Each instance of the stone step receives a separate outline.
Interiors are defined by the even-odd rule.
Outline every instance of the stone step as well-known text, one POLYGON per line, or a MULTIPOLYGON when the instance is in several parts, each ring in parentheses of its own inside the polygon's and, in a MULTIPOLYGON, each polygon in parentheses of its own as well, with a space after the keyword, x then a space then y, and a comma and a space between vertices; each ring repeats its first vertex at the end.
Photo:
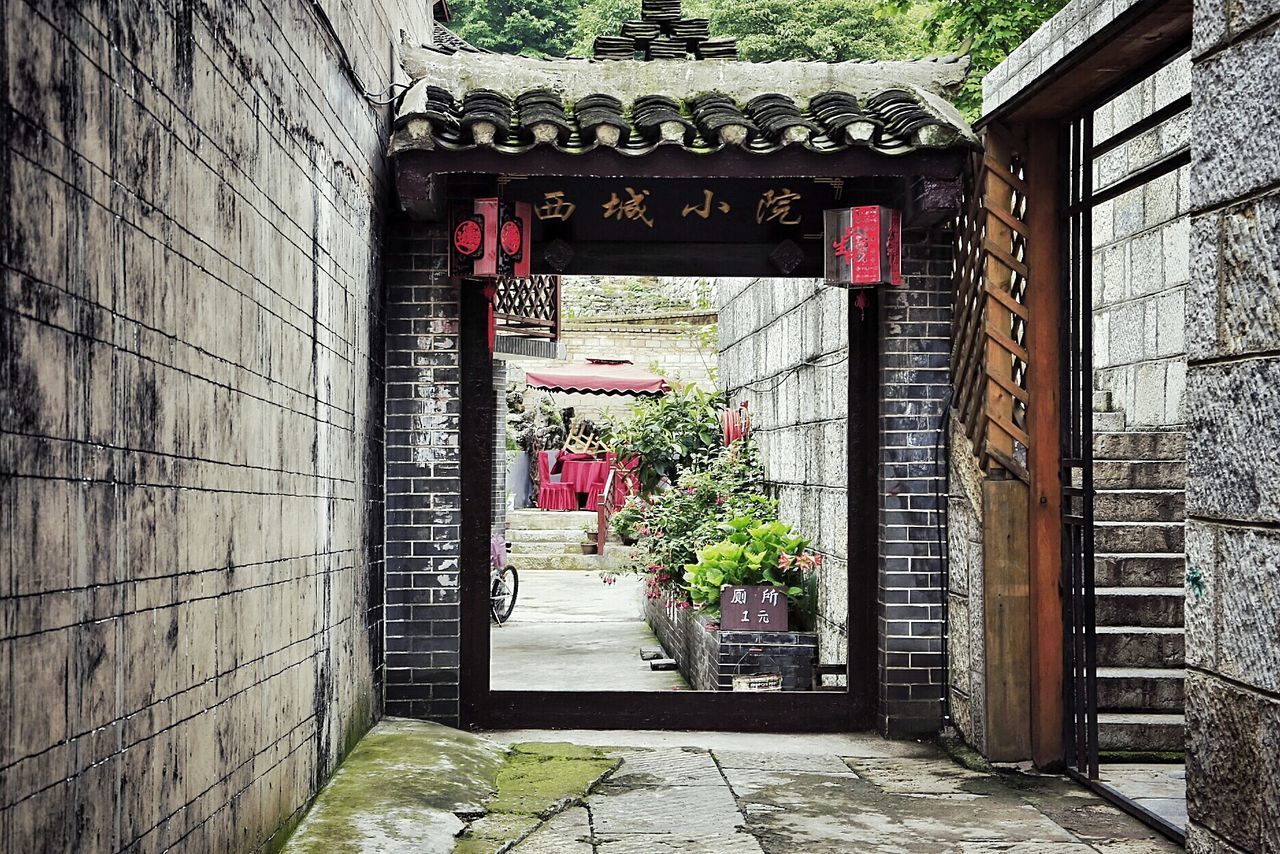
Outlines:
POLYGON ((1126 426, 1124 412, 1119 412, 1094 411, 1092 418, 1094 433, 1105 431, 1123 431, 1126 426))
POLYGON ((581 545, 585 540, 557 542, 546 541, 524 542, 511 542, 510 555, 539 555, 562 554, 581 554, 581 545))
POLYGON ((1094 432, 1094 460, 1149 461, 1186 461, 1186 434, 1180 431, 1128 431, 1124 432, 1094 432))
POLYGON ((1134 712, 1182 712, 1185 704, 1184 680, 1185 670, 1178 668, 1099 667, 1097 668, 1098 704, 1099 710, 1134 712))
POLYGON ((1185 720, 1183 714, 1171 713, 1150 713, 1104 712, 1099 714, 1099 748, 1104 751, 1181 751, 1185 749, 1185 720))
POLYGON ((623 546, 608 548, 605 555, 563 554, 511 554, 508 563, 518 571, 535 570, 557 570, 589 572, 607 570, 621 570, 631 567, 636 550, 623 546))
POLYGON ((1095 553, 1129 554, 1133 553, 1184 554, 1184 525, 1180 522, 1094 522, 1094 543, 1095 553))
POLYGON ((1185 557, 1181 554, 1104 554, 1095 554, 1095 587, 1180 587, 1185 585, 1185 557))
POLYGON ((1182 522, 1185 517, 1185 493, 1180 490, 1106 490, 1096 492, 1094 502, 1094 521, 1133 522, 1143 521, 1162 522, 1182 522))
POLYGON ((563 511, 525 510, 510 511, 507 515, 508 527, 514 529, 557 529, 562 530, 569 529, 596 530, 598 514, 594 511, 563 511))
POLYGON ((1179 627, 1098 626, 1096 630, 1097 660, 1100 667, 1182 667, 1185 660, 1185 637, 1183 629, 1179 627))
POLYGON ((1104 460, 1093 463, 1094 485, 1096 490, 1158 489, 1181 490, 1185 488, 1186 476, 1186 464, 1182 461, 1127 461, 1104 460))
POLYGON ((1095 593, 1095 618, 1097 626, 1128 626, 1181 627, 1184 623, 1183 587, 1125 587, 1121 588, 1096 588, 1095 593))
POLYGON ((589 537, 594 539, 595 533, 594 527, 590 529, 539 529, 509 528, 507 532, 507 541, 513 543, 556 542, 565 543, 583 541, 589 537))

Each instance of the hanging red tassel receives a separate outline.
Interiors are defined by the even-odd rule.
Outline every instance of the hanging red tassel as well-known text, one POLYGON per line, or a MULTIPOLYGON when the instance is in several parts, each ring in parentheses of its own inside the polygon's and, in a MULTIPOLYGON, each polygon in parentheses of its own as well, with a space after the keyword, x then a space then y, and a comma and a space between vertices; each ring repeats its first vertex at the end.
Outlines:
POLYGON ((488 350, 490 354, 495 353, 496 343, 496 317, 494 305, 497 289, 497 282, 492 280, 484 282, 483 291, 486 303, 488 338, 488 350))

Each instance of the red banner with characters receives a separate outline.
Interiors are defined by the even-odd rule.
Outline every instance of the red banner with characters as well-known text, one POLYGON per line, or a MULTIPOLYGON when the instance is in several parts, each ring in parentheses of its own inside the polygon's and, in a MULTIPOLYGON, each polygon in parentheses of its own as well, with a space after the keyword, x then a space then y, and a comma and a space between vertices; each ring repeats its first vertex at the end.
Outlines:
POLYGON ((857 206, 824 212, 824 233, 825 237, 824 272, 827 283, 858 287, 888 284, 899 286, 903 284, 901 264, 901 215, 899 211, 879 206, 857 206))

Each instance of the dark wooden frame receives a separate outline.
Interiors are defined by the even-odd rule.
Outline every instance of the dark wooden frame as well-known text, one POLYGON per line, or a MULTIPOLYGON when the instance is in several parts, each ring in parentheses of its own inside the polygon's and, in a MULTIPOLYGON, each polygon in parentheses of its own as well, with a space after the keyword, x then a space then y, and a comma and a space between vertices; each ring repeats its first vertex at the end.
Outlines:
POLYGON ((460 709, 462 726, 473 728, 699 729, 704 730, 789 732, 839 732, 872 729, 878 705, 878 664, 876 616, 880 572, 876 536, 879 505, 878 479, 879 441, 879 311, 874 295, 865 312, 849 310, 849 487, 847 691, 835 692, 793 692, 744 695, 718 692, 493 691, 490 687, 489 552, 493 509, 490 476, 494 462, 495 397, 492 392, 493 358, 488 348, 488 306, 480 287, 462 281, 460 341, 462 410, 461 415, 462 517, 460 559, 460 709))

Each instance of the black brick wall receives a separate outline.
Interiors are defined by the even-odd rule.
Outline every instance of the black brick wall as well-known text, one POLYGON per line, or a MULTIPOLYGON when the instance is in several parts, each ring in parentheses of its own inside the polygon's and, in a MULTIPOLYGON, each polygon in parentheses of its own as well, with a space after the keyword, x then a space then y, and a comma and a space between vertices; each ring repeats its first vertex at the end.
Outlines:
POLYGON ((459 306, 457 290, 448 280, 446 235, 443 228, 403 223, 393 228, 387 255, 386 406, 386 548, 385 629, 386 666, 385 713, 455 723, 458 719, 459 615, 458 574, 461 510, 459 448, 459 306))
MULTIPOLYGON (((453 722, 458 720, 459 601, 457 584, 460 528, 458 294, 448 283, 445 233, 439 228, 403 224, 389 243, 387 333, 387 445, 386 713, 453 722)), ((940 724, 944 683, 943 545, 945 519, 938 494, 945 490, 939 427, 948 402, 951 247, 948 233, 909 231, 904 235, 905 287, 885 289, 880 305, 880 404, 878 653, 879 657, 879 726, 893 736, 935 732, 940 724)))
POLYGON ((945 540, 945 461, 941 455, 941 429, 949 401, 952 250, 948 233, 909 231, 904 234, 905 287, 885 289, 882 296, 880 359, 881 393, 880 416, 881 439, 879 544, 880 548, 879 642, 881 730, 893 736, 935 732, 939 728, 945 679, 944 663, 943 544, 945 540))

